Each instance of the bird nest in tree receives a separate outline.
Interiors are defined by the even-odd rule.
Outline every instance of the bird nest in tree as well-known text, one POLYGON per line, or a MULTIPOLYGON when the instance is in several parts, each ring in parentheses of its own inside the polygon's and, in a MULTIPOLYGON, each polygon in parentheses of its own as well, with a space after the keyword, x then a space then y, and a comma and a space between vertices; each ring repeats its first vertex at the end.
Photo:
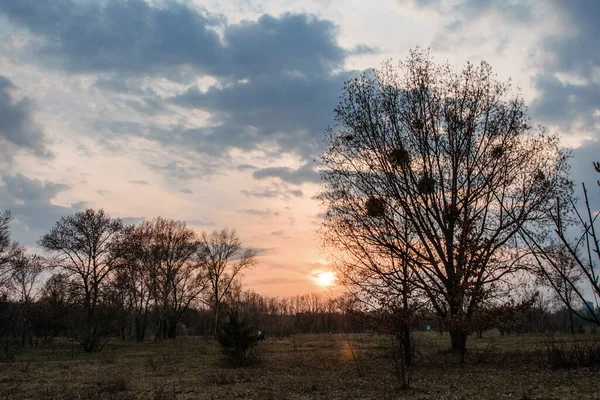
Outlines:
POLYGON ((351 134, 347 134, 342 136, 341 139, 347 142, 352 142, 354 140, 355 136, 351 134))
POLYGON ((375 197, 370 197, 367 201, 365 205, 368 216, 378 218, 383 216, 385 212, 385 203, 383 199, 375 197))
POLYGON ((504 149, 502 145, 497 145, 492 148, 491 153, 492 157, 497 159, 503 156, 504 152, 504 149))
POLYGON ((417 130, 419 130, 423 129, 424 126, 424 122, 420 119, 415 119, 413 122, 413 128, 417 130))
POLYGON ((534 177, 534 184, 538 185, 539 186, 544 186, 548 184, 546 176, 543 171, 542 171, 538 169, 535 174, 534 177))
POLYGON ((401 166, 408 165, 408 164, 410 160, 410 156, 407 150, 402 147, 395 149, 390 152, 389 157, 391 161, 394 165, 401 166))
POLYGON ((420 193, 425 194, 430 194, 434 193, 435 187, 435 182, 433 178, 427 175, 424 175, 417 183, 417 189, 420 193))

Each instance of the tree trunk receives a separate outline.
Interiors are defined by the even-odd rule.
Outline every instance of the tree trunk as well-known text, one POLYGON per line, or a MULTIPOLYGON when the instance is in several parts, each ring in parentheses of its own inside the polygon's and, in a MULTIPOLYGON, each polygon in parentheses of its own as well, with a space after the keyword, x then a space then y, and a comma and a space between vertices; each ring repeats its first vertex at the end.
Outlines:
POLYGON ((177 332, 177 320, 176 316, 170 314, 167 318, 167 324, 166 336, 168 339, 172 339, 176 338, 177 332))
POLYGON ((411 366, 413 362, 412 355, 412 347, 411 334, 410 327, 404 326, 402 330, 402 342, 404 355, 405 365, 411 366))
POLYGON ((457 329, 455 330, 451 330, 450 332, 452 351, 460 354, 461 360, 460 362, 463 363, 464 361, 464 357, 466 349, 467 335, 462 329, 457 329))
POLYGON ((214 325, 213 330, 213 338, 216 338, 218 329, 218 324, 219 308, 219 304, 215 304, 214 310, 213 321, 214 325))
POLYGON ((135 329, 136 341, 139 342, 143 342, 145 337, 146 322, 145 318, 144 318, 137 316, 135 318, 135 329))
POLYGON ((574 335, 575 335, 575 329, 574 322, 573 313, 571 309, 568 310, 569 315, 569 319, 571 334, 574 335))

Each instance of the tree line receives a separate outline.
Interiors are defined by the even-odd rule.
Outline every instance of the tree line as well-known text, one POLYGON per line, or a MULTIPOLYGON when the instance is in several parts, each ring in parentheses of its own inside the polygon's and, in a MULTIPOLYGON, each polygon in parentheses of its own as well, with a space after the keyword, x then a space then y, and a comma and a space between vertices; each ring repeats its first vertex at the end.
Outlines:
MULTIPOLYGON (((134 226, 124 226, 121 219, 109 217, 103 210, 88 209, 62 218, 39 241, 40 247, 46 251, 46 256, 28 255, 24 247, 10 241, 9 225, 12 218, 8 211, 0 216, 0 279, 5 317, 9 320, 15 320, 9 309, 20 314, 22 341, 36 329, 38 336, 50 337, 67 333, 79 342, 86 351, 96 351, 102 348, 117 325, 121 336, 125 336, 125 328, 129 327, 135 340, 142 341, 146 338, 150 326, 155 339, 175 338, 182 316, 192 306, 203 305, 211 310, 213 334, 216 328, 224 299, 237 287, 244 272, 256 264, 256 250, 244 248, 235 231, 226 229, 198 235, 183 222, 159 217, 134 226), (33 304, 36 298, 39 314, 35 320, 32 312, 33 304), (50 274, 42 286, 41 278, 50 274)), ((3 328, 10 329, 14 324, 3 321, 3 328)))

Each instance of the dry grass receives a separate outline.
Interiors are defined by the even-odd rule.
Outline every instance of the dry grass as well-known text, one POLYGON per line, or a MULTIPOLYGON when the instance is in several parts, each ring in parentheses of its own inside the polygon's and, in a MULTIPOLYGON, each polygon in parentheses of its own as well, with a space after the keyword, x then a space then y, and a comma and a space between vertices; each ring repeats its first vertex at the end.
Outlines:
POLYGON ((600 373, 585 369, 553 370, 548 366, 544 345, 546 337, 533 335, 504 337, 490 336, 483 339, 470 338, 466 364, 460 365, 456 356, 446 351, 449 339, 436 333, 417 334, 417 366, 413 379, 413 389, 403 392, 396 391, 391 365, 385 358, 385 338, 367 335, 299 335, 281 340, 271 339, 260 345, 260 364, 251 368, 233 369, 223 365, 218 345, 194 338, 185 338, 170 342, 137 344, 117 341, 110 343, 101 354, 87 354, 74 349, 67 343, 57 342, 53 348, 31 348, 17 354, 15 362, 0 363, 0 399, 235 399, 422 399, 565 399, 600 398, 600 373), (356 364, 358 359, 360 363, 360 377, 356 364))

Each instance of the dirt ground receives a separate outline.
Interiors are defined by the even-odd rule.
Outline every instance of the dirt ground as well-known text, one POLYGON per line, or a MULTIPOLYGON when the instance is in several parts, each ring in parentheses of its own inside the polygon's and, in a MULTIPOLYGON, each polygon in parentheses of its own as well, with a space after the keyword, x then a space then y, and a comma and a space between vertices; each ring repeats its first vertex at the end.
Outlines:
POLYGON ((469 338, 466 364, 460 365, 457 355, 447 352, 450 338, 431 332, 416 334, 416 365, 412 374, 411 389, 402 391, 398 388, 388 350, 388 338, 375 335, 297 335, 282 339, 270 338, 259 346, 255 366, 237 369, 226 367, 217 344, 200 338, 186 337, 159 343, 136 343, 117 341, 110 342, 101 353, 87 354, 67 342, 58 342, 50 347, 27 348, 18 353, 14 362, 0 363, 0 398, 7 399, 239 399, 457 399, 600 399, 600 373, 587 369, 554 370, 549 367, 546 357, 545 336, 524 335, 502 337, 488 333, 483 339, 469 338))

